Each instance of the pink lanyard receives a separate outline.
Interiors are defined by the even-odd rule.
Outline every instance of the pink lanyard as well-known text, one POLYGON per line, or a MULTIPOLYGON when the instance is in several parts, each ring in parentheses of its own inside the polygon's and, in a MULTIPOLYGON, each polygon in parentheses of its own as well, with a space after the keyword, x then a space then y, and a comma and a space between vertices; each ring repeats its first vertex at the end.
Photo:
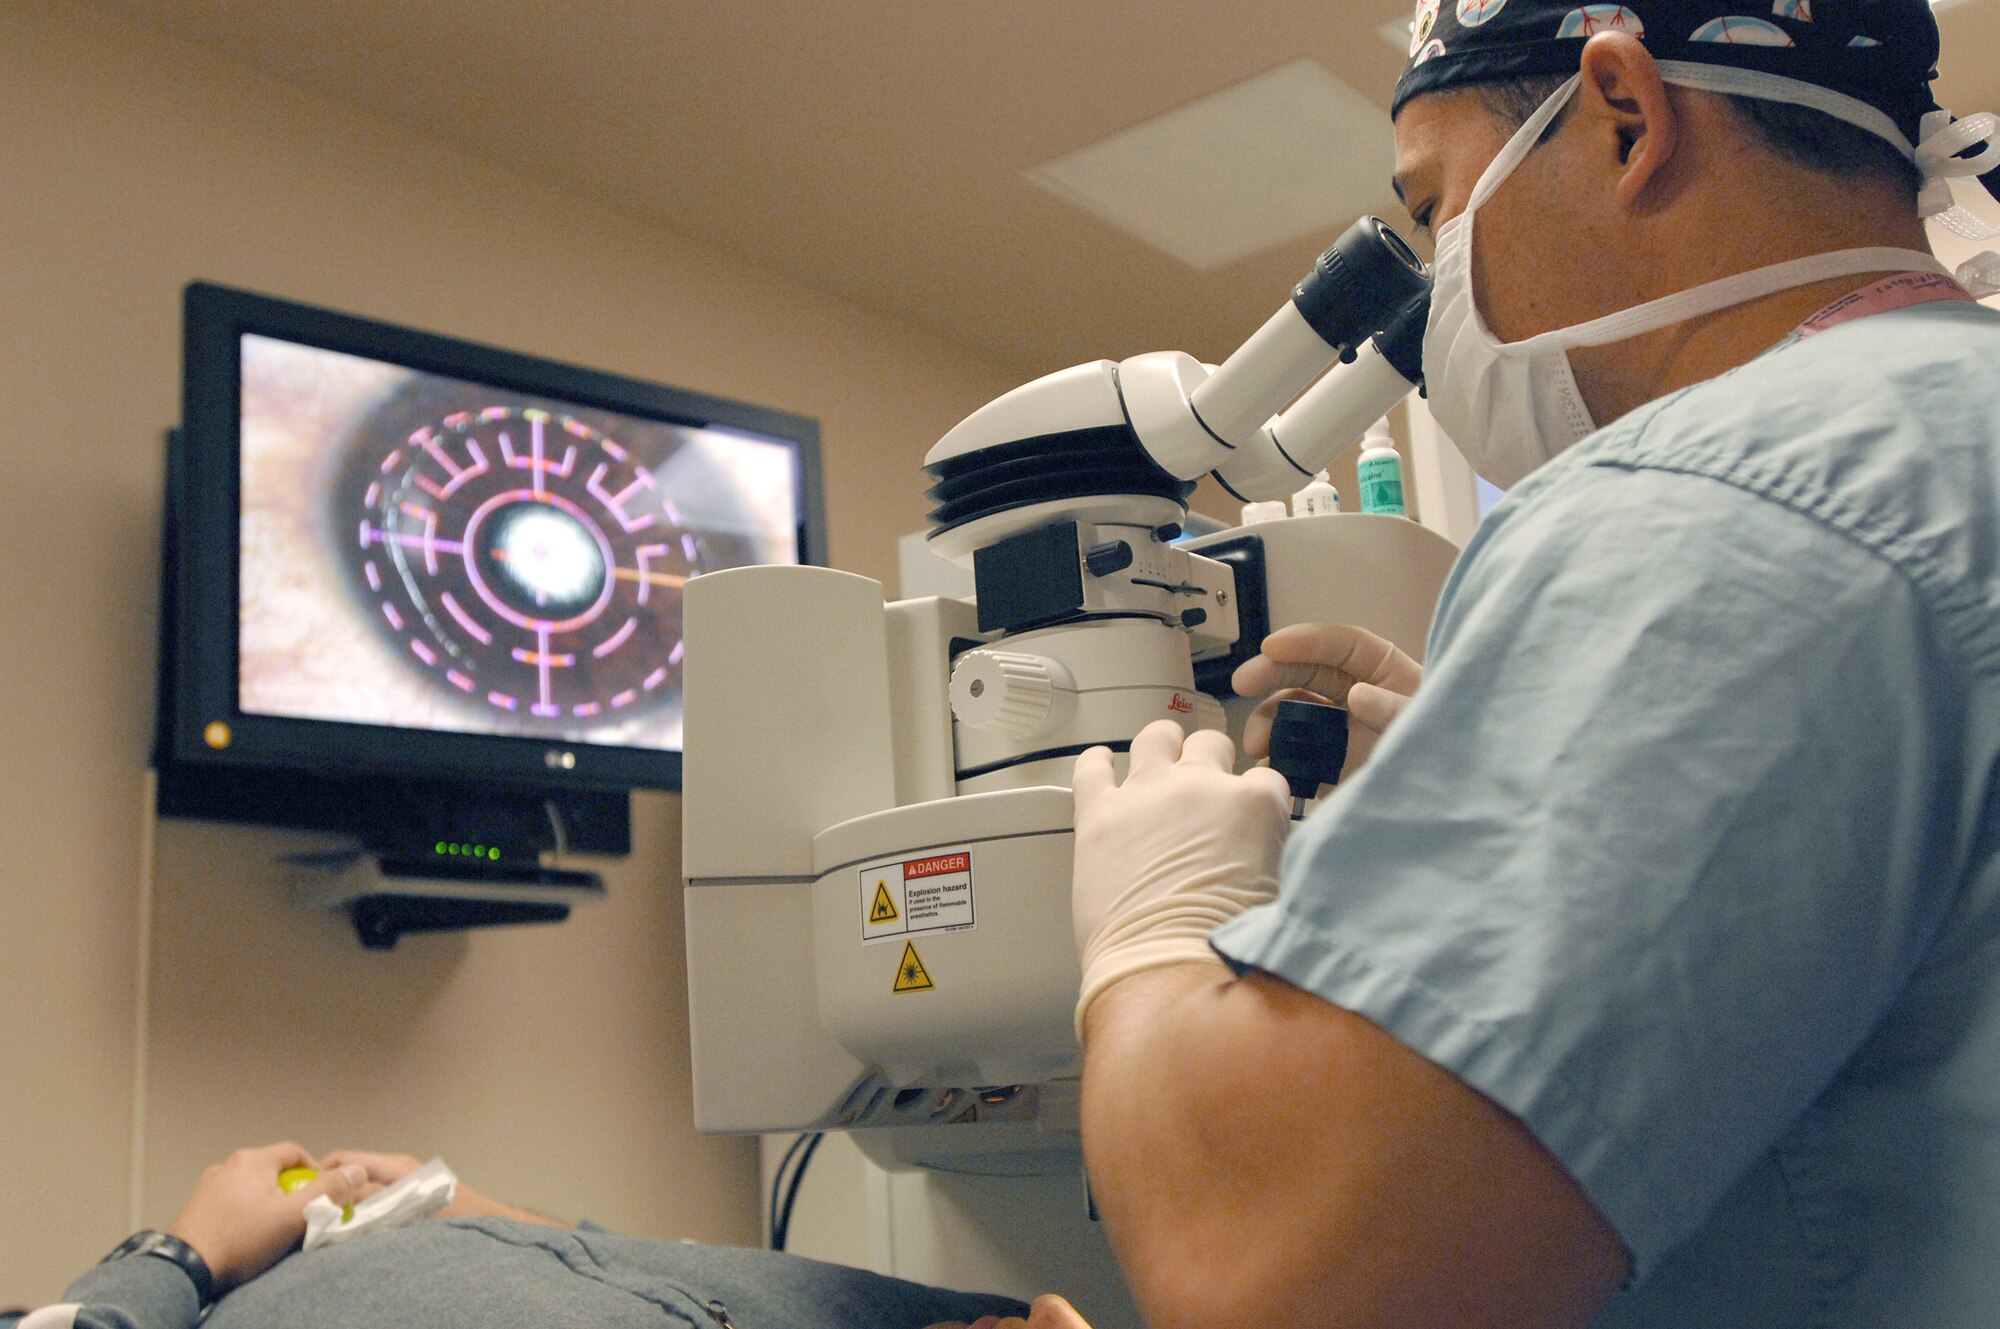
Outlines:
POLYGON ((1928 271, 1911 271, 1897 274, 1835 300, 1804 321, 1795 332, 1796 337, 1805 338, 1857 319, 1927 303, 1949 300, 1976 302, 1973 297, 1948 274, 1928 271))

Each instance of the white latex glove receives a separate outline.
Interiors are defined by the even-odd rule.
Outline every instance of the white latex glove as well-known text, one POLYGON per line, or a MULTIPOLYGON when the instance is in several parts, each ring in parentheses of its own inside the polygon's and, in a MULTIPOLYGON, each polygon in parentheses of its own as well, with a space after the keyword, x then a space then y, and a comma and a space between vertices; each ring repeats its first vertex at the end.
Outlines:
POLYGON ((1327 701, 1348 708, 1351 718, 1366 730, 1379 735, 1394 721, 1421 685, 1424 667, 1380 635, 1352 625, 1295 624, 1270 633, 1261 645, 1260 653, 1237 668, 1231 687, 1241 696, 1267 696, 1246 722, 1244 749, 1250 758, 1266 757, 1272 719, 1279 701, 1298 698, 1327 701))
POLYGON ((1128 774, 1122 786, 1116 779, 1111 751, 1099 746, 1078 757, 1073 781, 1076 817, 1072 915, 1084 976, 1076 1017, 1079 1039, 1089 1004, 1114 983, 1149 969, 1214 959, 1207 940, 1215 928, 1249 908, 1276 898, 1278 861, 1289 829, 1289 793, 1283 777, 1265 767, 1234 775, 1235 747, 1226 734, 1206 729, 1189 735, 1174 721, 1157 721, 1140 732, 1131 745, 1128 774))

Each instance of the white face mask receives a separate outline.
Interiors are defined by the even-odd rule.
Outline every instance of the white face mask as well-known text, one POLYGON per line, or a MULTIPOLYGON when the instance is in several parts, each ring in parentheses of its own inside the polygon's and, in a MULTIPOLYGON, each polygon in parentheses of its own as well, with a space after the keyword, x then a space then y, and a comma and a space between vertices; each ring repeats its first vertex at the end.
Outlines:
MULTIPOLYGON (((1438 230, 1433 293, 1423 355, 1430 411, 1482 478, 1508 488, 1597 428, 1575 380, 1566 350, 1613 343, 1782 291, 1835 277, 1882 271, 1949 271, 1930 254, 1893 247, 1832 251, 1737 274, 1578 325, 1504 345, 1491 335, 1476 306, 1471 278, 1475 214, 1537 144, 1543 132, 1576 91, 1580 75, 1556 91, 1520 129, 1481 175, 1464 211, 1438 230)), ((1697 78, 1662 69, 1669 82, 1698 85, 1697 78)))

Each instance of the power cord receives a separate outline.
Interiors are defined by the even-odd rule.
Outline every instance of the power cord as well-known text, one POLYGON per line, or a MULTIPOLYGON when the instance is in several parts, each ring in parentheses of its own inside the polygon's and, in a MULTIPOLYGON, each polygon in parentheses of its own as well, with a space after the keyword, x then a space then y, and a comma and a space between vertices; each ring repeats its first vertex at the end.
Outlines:
POLYGON ((567 836, 564 821, 555 799, 551 798, 544 801, 544 809, 552 832, 554 844, 554 857, 549 866, 560 866, 567 855, 567 836))
POLYGON ((779 1252, 785 1251, 793 1211, 802 1179, 808 1165, 824 1137, 823 1131, 799 1135, 789 1147, 774 1175, 770 1199, 770 1249, 779 1252))

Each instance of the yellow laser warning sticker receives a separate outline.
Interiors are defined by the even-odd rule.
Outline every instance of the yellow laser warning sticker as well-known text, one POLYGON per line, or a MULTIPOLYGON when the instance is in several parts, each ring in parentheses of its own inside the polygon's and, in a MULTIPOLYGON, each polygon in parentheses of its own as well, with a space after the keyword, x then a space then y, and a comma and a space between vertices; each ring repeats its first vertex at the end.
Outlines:
POLYGON ((870 925, 878 925, 897 921, 900 917, 899 911, 889 892, 886 879, 877 880, 875 894, 868 920, 870 925))
POLYGON ((892 993, 901 993, 933 990, 936 986, 915 949, 913 942, 907 942, 898 967, 892 993))

